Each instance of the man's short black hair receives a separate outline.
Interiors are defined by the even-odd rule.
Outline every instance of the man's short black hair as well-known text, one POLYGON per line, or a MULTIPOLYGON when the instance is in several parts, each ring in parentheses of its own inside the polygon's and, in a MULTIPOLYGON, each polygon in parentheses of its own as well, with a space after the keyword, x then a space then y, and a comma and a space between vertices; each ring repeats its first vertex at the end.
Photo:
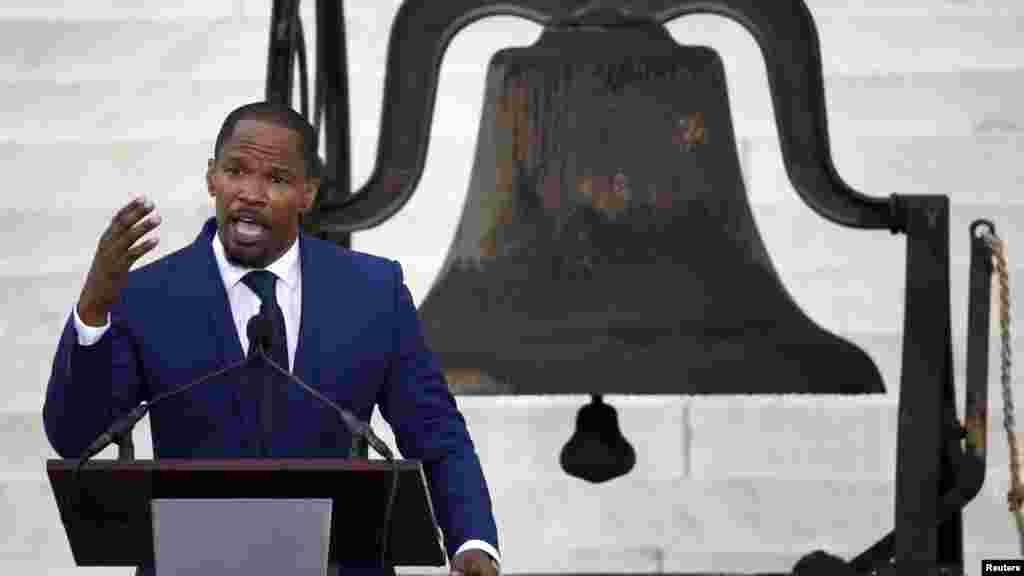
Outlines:
POLYGON ((318 146, 315 131, 308 121, 293 109, 281 104, 265 101, 260 101, 243 105, 232 111, 225 119, 218 134, 215 145, 214 156, 215 160, 219 159, 221 150, 224 142, 230 139, 238 121, 245 119, 266 121, 278 126, 292 130, 298 133, 301 137, 306 175, 310 178, 319 177, 319 159, 317 154, 318 146))

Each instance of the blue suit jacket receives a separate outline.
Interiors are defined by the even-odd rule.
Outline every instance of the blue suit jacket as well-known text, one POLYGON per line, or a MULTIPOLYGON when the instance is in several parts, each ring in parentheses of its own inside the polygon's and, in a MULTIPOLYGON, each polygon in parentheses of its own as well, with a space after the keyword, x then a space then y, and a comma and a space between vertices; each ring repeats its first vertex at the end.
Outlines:
MULTIPOLYGON (((498 545, 489 494, 475 449, 434 355, 426 347, 411 296, 404 283, 400 265, 394 261, 348 250, 301 233, 299 239, 302 280, 301 320, 293 373, 362 420, 369 421, 375 404, 392 427, 402 456, 422 461, 449 558, 465 540, 476 539, 498 545)), ((127 285, 111 314, 111 327, 98 343, 88 347, 78 346, 73 317, 69 315, 53 363, 43 411, 46 434, 60 457, 74 458, 119 415, 141 402, 244 358, 211 244, 217 223, 210 218, 193 244, 130 272, 127 285)), ((159 458, 260 457, 257 400, 241 386, 209 382, 154 406, 150 414, 154 454, 159 458)), ((271 457, 346 457, 352 440, 335 415, 296 385, 288 387, 287 430, 275 432, 270 445, 271 457)))

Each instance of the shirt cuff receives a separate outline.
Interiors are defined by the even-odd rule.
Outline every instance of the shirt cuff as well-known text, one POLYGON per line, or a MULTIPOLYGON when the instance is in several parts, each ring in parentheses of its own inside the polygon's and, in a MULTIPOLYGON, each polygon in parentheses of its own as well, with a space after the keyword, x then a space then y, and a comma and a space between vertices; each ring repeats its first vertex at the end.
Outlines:
POLYGON ((78 336, 78 343, 82 346, 91 346, 100 340, 110 327, 110 315, 108 312, 105 324, 99 327, 93 327, 85 324, 80 317, 77 311, 77 304, 73 306, 73 311, 75 328, 78 336))
POLYGON ((482 550, 490 556, 498 566, 500 571, 500 566, 501 560, 499 552, 490 544, 481 540, 469 540, 459 547, 456 552, 456 556, 466 550, 475 549, 482 550))

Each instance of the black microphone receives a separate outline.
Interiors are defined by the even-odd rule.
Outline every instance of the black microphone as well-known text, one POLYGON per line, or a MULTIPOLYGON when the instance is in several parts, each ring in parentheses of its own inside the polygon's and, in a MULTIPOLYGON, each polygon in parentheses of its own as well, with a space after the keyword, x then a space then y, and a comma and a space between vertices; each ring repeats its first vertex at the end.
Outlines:
POLYGON ((104 449, 126 433, 130 433, 134 426, 145 416, 149 408, 147 404, 143 402, 127 413, 117 418, 111 426, 91 443, 80 455, 80 460, 87 460, 104 449))
POLYGON ((319 400, 333 409, 339 416, 345 426, 353 437, 363 438, 379 455, 388 460, 393 460, 393 454, 384 442, 375 434, 370 426, 356 417, 349 411, 341 407, 304 382, 294 374, 279 365, 265 353, 270 348, 273 330, 270 319, 262 314, 257 314, 250 319, 247 325, 247 333, 250 343, 250 349, 270 366, 319 400))

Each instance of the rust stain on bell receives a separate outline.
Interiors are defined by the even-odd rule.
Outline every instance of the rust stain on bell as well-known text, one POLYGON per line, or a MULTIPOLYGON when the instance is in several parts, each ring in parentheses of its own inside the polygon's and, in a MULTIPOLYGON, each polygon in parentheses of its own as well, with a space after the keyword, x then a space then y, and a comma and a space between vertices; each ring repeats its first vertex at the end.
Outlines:
POLYGON ((510 111, 513 117, 514 133, 514 147, 515 159, 519 161, 526 161, 531 132, 531 128, 529 116, 529 107, 527 87, 523 79, 517 78, 512 80, 510 100, 510 111))
POLYGON ((706 130, 704 122, 704 116, 702 112, 691 113, 688 118, 686 140, 688 147, 691 148, 697 144, 704 144, 706 140, 706 130))
POLYGON ((512 393, 511 387, 504 383, 493 379, 484 371, 473 368, 451 368, 444 370, 444 375, 451 393, 458 395, 503 394, 512 393))
POLYGON ((407 180, 407 177, 403 171, 399 170, 391 169, 383 176, 382 184, 386 194, 395 196, 407 180))
POLYGON ((479 246, 481 256, 491 258, 495 257, 497 253, 497 245, 496 230, 491 229, 480 239, 479 246))
POLYGON ((612 179, 612 208, 615 215, 625 210, 631 199, 632 194, 628 177, 621 172, 616 174, 612 179))
POLYGON ((591 200, 592 207, 612 220, 624 211, 631 198, 628 177, 620 172, 611 177, 605 176, 596 177, 593 181, 593 192, 591 200))
POLYGON ((981 406, 977 406, 974 411, 965 417, 965 426, 967 433, 968 448, 972 446, 977 456, 981 457, 985 454, 987 425, 987 417, 985 408, 981 406))
POLYGON ((592 178, 593 188, 592 207, 601 212, 608 212, 611 202, 611 179, 607 176, 602 175, 592 178))
POLYGON ((671 210, 673 203, 673 192, 669 189, 655 187, 652 183, 651 188, 652 190, 650 194, 652 203, 657 210, 671 210))
POLYGON ((687 151, 692 150, 695 146, 706 142, 706 130, 703 112, 694 112, 689 114, 684 118, 679 119, 678 125, 673 131, 673 143, 681 147, 685 147, 687 151))
POLYGON ((480 370, 474 369, 445 369, 444 374, 450 390, 454 393, 461 390, 478 388, 483 380, 483 374, 480 370))
POLYGON ((514 211, 510 201, 506 201, 497 209, 497 222, 499 225, 506 226, 510 224, 514 221, 514 211))
POLYGON ((588 176, 579 176, 577 179, 577 190, 588 202, 593 198, 593 179, 588 176))
POLYGON ((561 205, 561 180, 559 174, 549 174, 544 177, 542 189, 543 203, 545 209, 549 211, 557 211, 561 205))

